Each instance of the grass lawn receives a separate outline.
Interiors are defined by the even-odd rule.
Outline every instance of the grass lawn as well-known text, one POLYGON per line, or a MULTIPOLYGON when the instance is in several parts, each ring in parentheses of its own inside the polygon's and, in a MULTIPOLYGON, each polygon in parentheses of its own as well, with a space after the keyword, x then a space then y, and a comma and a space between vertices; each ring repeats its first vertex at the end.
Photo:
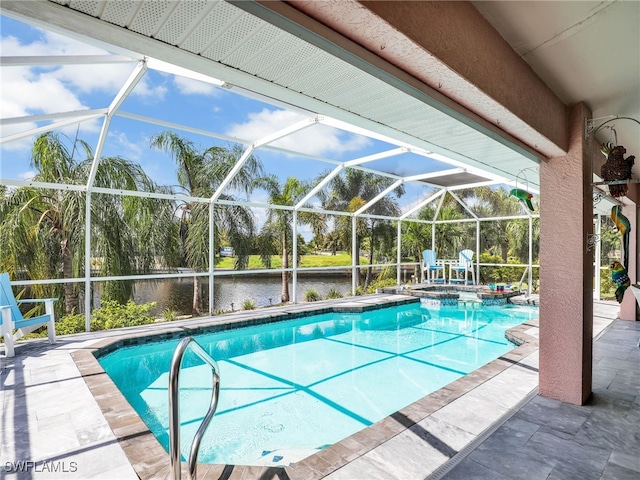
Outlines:
MULTIPOLYGON (((339 253, 335 255, 305 255, 301 257, 301 262, 299 267, 303 268, 322 267, 351 266, 351 255, 344 253, 339 253)), ((225 258, 218 258, 216 262, 216 267, 221 268, 234 269, 235 258, 223 257, 225 258)), ((258 255, 250 255, 248 269, 261 269, 265 268, 262 263, 258 255)), ((277 269, 282 267, 281 256, 275 255, 271 255, 271 267, 277 269)), ((360 265, 365 265, 369 262, 361 256, 360 261, 360 265)))

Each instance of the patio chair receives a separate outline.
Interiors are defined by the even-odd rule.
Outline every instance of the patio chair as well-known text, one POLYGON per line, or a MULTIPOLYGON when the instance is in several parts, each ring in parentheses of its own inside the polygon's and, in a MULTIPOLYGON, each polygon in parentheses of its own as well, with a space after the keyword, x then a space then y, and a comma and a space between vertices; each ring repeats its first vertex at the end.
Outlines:
POLYGON ((460 283, 469 284, 469 272, 471 275, 471 284, 476 284, 473 260, 474 251, 468 249, 460 251, 458 261, 450 265, 450 276, 449 283, 460 283), (464 272, 464 279, 459 275, 464 272), (455 271, 455 279, 453 276, 455 271))
POLYGON ((438 264, 436 254, 434 250, 424 250, 422 253, 423 260, 422 265, 422 269, 425 280, 429 283, 444 283, 445 279, 444 271, 444 267, 442 264, 438 264))
POLYGON ((22 299, 17 302, 12 290, 8 273, 2 273, 0 276, 0 308, 1 312, 0 321, 0 332, 4 338, 5 357, 14 357, 14 342, 25 335, 45 324, 47 325, 48 339, 51 344, 55 344, 56 340, 55 331, 55 319, 53 302, 58 299, 54 298, 40 299, 22 299), (24 319, 17 303, 35 303, 44 301, 46 314, 24 319))

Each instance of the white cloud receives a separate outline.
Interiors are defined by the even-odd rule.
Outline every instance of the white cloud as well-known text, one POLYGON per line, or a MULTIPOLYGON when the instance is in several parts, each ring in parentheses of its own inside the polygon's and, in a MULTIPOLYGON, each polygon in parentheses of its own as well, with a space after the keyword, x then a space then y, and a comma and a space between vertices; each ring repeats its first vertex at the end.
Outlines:
POLYGON ((33 171, 29 170, 31 171, 22 172, 19 176, 20 179, 25 180, 29 180, 35 177, 36 173, 37 172, 33 171))
POLYGON ((132 161, 137 161, 141 159, 148 148, 148 141, 146 140, 137 143, 130 140, 125 132, 109 131, 108 138, 109 146, 110 150, 115 150, 114 154, 128 159, 132 161))
MULTIPOLYGON (((0 107, 4 117, 46 113, 64 112, 92 108, 105 108, 110 101, 109 95, 114 96, 120 90, 135 67, 133 63, 102 65, 75 65, 32 67, 2 67, 2 89, 0 93, 0 107), (106 104, 88 105, 80 96, 96 93, 107 93, 107 100, 101 100, 106 104)), ((43 31, 39 39, 29 43, 21 43, 20 39, 13 36, 1 37, 0 42, 0 50, 3 56, 48 56, 71 55, 108 55, 105 50, 50 32, 43 31)), ((139 83, 133 93, 144 97, 163 98, 167 90, 165 86, 153 86, 146 76, 139 83)), ((86 124, 80 128, 95 131, 96 125, 86 124)))
POLYGON ((174 82, 179 92, 185 95, 196 95, 215 96, 219 93, 214 85, 204 82, 180 76, 174 76, 174 82))
POLYGON ((103 49, 57 33, 42 30, 42 42, 35 42, 29 47, 36 51, 32 54, 39 55, 96 55, 109 54, 103 49))
POLYGON ((44 113, 62 112, 83 109, 87 108, 61 81, 48 74, 38 74, 26 67, 3 68, 2 86, 0 91, 3 115, 18 116, 25 116, 31 112, 44 113))
MULTIPOLYGON (((33 141, 33 137, 29 136, 23 138, 7 142, 2 144, 2 151, 22 152, 26 155, 29 154, 33 141)), ((31 122, 27 123, 16 124, 3 126, 1 130, 3 138, 12 135, 17 134, 31 130, 37 127, 37 124, 31 122)), ((9 115, 12 117, 16 115, 9 115)))
MULTIPOLYGON (((332 127, 316 124, 274 142, 271 145, 313 155, 340 155, 347 152, 356 152, 368 146, 371 142, 368 138, 342 131, 332 127)), ((265 137, 306 118, 298 113, 282 110, 273 110, 264 109, 257 113, 250 113, 247 122, 240 124, 232 124, 226 133, 236 137, 251 140, 257 140, 265 137)))
MULTIPOLYGON (((23 79, 30 82, 45 82, 52 79, 67 87, 73 87, 84 93, 98 91, 117 92, 133 69, 132 64, 114 64, 110 65, 73 65, 38 67, 14 67, 3 69, 9 71, 18 71, 23 79)), ((72 55, 108 55, 109 52, 51 32, 42 31, 41 39, 28 43, 22 43, 16 37, 3 37, 0 41, 0 48, 5 56, 40 56, 44 57, 72 55)))
POLYGON ((152 85, 145 76, 136 86, 131 95, 137 95, 154 102, 163 100, 169 89, 164 85, 152 85))

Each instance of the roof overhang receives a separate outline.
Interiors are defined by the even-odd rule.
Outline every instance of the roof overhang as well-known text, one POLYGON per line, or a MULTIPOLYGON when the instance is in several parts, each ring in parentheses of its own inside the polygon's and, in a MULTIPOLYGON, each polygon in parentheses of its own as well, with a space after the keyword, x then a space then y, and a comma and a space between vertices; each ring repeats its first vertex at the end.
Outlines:
POLYGON ((76 0, 38 0, 28 2, 5 0, 1 3, 2 13, 48 28, 55 27, 134 58, 150 57, 224 82, 226 88, 252 92, 281 104, 334 118, 405 143, 498 177, 516 180, 521 172, 528 168, 530 186, 537 187, 539 183, 536 166, 544 159, 536 152, 370 52, 334 32, 324 36, 276 14, 255 2, 227 2, 222 0, 210 2, 135 0, 123 0, 116 2, 88 2, 76 0))

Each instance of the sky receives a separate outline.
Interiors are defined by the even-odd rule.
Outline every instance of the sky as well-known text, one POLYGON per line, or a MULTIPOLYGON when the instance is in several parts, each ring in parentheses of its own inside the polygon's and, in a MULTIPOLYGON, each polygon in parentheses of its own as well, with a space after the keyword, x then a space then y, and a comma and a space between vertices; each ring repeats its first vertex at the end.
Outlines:
MULTIPOLYGON (((211 84, 150 69, 121 106, 119 111, 158 119, 245 140, 255 141, 305 118, 302 114, 240 95, 211 84)), ((1 66, 0 116, 10 118, 108 107, 135 67, 135 63, 101 65, 1 66)), ((122 156, 139 164, 158 184, 176 185, 175 164, 167 153, 150 148, 151 137, 167 129, 161 126, 115 115, 111 122, 102 156, 122 156)), ((384 142, 323 125, 317 124, 277 141, 272 145, 340 162, 358 158, 396 147, 384 142)), ((0 55, 5 56, 101 55, 109 53, 102 49, 53 32, 42 30, 4 16, 0 16, 0 55)), ((262 162, 267 173, 274 173, 282 183, 289 175, 312 182, 322 173, 334 169, 334 164, 260 148, 256 153, 262 162)), ((35 136, 0 144, 0 178, 21 180, 33 178, 34 172, 30 164, 30 150, 35 136)), ((367 164, 402 176, 449 168, 439 162, 412 154, 367 164)), ((103 123, 102 118, 68 126, 58 130, 71 140, 76 137, 86 141, 95 149, 103 123)), ((432 190, 416 183, 405 183, 406 194, 398 200, 404 212, 420 201, 432 190)), ((217 139, 176 129, 178 134, 192 141, 197 148, 204 149, 214 145, 231 146, 230 141, 217 139)), ((2 137, 44 125, 48 122, 31 122, 2 126, 2 137)), ((249 200, 266 203, 266 192, 256 191, 249 200)))

